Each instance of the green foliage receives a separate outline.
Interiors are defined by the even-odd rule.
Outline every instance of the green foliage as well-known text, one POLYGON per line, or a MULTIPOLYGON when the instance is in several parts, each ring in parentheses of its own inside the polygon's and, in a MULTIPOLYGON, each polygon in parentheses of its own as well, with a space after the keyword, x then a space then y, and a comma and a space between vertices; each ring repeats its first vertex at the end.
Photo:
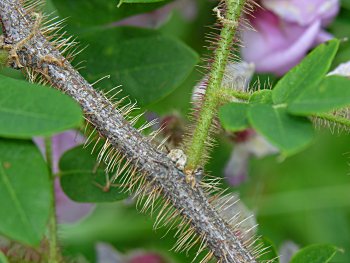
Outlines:
POLYGON ((15 240, 20 241, 26 244, 37 245, 43 237, 50 211, 51 199, 51 191, 49 175, 45 161, 39 151, 32 142, 0 139, 0 201, 0 232, 5 235, 15 240))
POLYGON ((72 99, 58 91, 51 88, 29 83, 24 81, 13 79, 0 75, 0 136, 11 138, 30 138, 34 136, 52 135, 70 128, 79 127, 82 123, 82 113, 80 108, 72 99))
MULTIPOLYGON (((329 262, 350 262, 350 237, 349 233, 350 193, 350 183, 348 157, 345 153, 349 151, 350 139, 349 135, 345 133, 334 136, 331 132, 323 131, 315 137, 315 143, 299 154, 281 161, 273 156, 262 159, 250 159, 250 179, 236 190, 240 192, 241 198, 248 207, 255 208, 259 225, 259 232, 273 241, 277 248, 283 245, 287 240, 291 240, 302 247, 316 243, 333 244, 343 249, 345 253, 339 253, 329 262)), ((219 168, 210 167, 211 172, 219 172, 222 168, 222 164, 219 168)), ((222 151, 219 149, 215 154, 222 151)))
POLYGON ((51 0, 62 18, 69 17, 69 23, 70 27, 74 27, 75 30, 81 30, 87 27, 97 27, 115 22, 122 19, 135 15, 152 11, 171 1, 164 1, 146 4, 141 3, 135 4, 127 4, 123 5, 119 8, 117 8, 117 1, 101 0, 73 0, 75 1, 67 0, 51 0))
POLYGON ((244 103, 229 103, 231 104, 227 104, 220 108, 219 115, 219 117, 224 128, 231 131, 240 131, 245 129, 249 127, 249 125, 247 117, 247 111, 249 107, 249 105, 244 103))
POLYGON ((137 100, 139 105, 143 106, 156 101, 164 97, 176 89, 189 75, 198 61, 198 55, 183 43, 176 39, 153 30, 125 27, 119 27, 102 30, 84 35, 80 39, 82 43, 89 43, 89 48, 81 55, 88 59, 86 73, 88 80, 93 81, 107 75, 111 75, 111 83, 105 84, 103 89, 107 90, 113 88, 112 84, 118 83, 123 86, 123 94, 137 100))
POLYGON ((161 34, 159 30, 149 30, 138 28, 105 26, 119 21, 130 16, 154 10, 171 1, 139 0, 127 0, 122 3, 132 2, 132 4, 124 4, 118 9, 114 1, 82 1, 52 0, 62 17, 69 17, 68 24, 68 30, 79 35, 79 41, 82 46, 88 46, 88 48, 78 56, 78 60, 87 60, 86 71, 81 72, 91 83, 107 75, 111 75, 111 81, 104 81, 102 90, 111 90, 117 85, 122 85, 123 92, 119 96, 128 96, 137 100, 140 107, 158 101, 171 93, 182 84, 193 70, 198 61, 198 55, 187 46, 177 39, 168 35, 161 34))
POLYGON ((316 86, 320 83, 326 74, 329 70, 332 62, 335 56, 339 46, 339 40, 332 40, 327 43, 320 45, 309 54, 302 62, 287 73, 276 85, 273 92, 273 100, 275 104, 286 103, 293 101, 297 96, 307 88, 311 87, 316 86))
POLYGON ((4 252, 0 251, 0 263, 9 263, 8 259, 6 257, 3 253, 4 252))
POLYGON ((334 257, 338 250, 335 246, 329 245, 320 245, 314 244, 316 245, 311 245, 302 249, 296 254, 291 259, 290 263, 328 263, 334 257))
POLYGON ((25 80, 25 78, 23 74, 19 71, 8 67, 2 67, 4 68, 0 68, 0 74, 8 77, 20 80, 25 80))
MULTIPOLYGON (((168 250, 177 240, 173 236, 174 232, 170 231, 166 236, 167 228, 161 228, 154 232, 153 225, 155 222, 155 218, 141 213, 136 209, 134 204, 125 205, 126 202, 117 202, 115 203, 106 203, 97 205, 95 212, 89 217, 77 224, 69 225, 63 225, 60 230, 66 246, 70 248, 75 248, 75 253, 81 255, 82 249, 90 248, 93 250, 97 240, 111 240, 115 248, 121 251, 127 251, 138 250, 158 252, 162 254, 172 256, 169 260, 163 262, 180 263, 191 261, 190 257, 196 256, 190 253, 187 257, 184 253, 178 253, 168 250)), ((93 256, 89 262, 98 262, 93 256)))
POLYGON ((315 113, 319 113, 330 112, 336 109, 342 108, 350 105, 350 80, 347 78, 336 76, 330 76, 332 77, 327 77, 320 83, 316 86, 309 86, 299 93, 294 100, 290 103, 288 107, 288 111, 293 114, 310 115, 315 113))
POLYGON ((270 90, 260 90, 262 91, 258 91, 252 94, 251 98, 249 100, 250 103, 263 104, 273 104, 272 97, 272 91, 270 90))
POLYGON ((345 8, 349 9, 350 11, 350 0, 341 0, 341 5, 345 8))
POLYGON ((313 138, 314 134, 311 122, 307 118, 298 116, 299 115, 308 117, 314 114, 326 113, 350 105, 350 80, 346 78, 335 76, 325 77, 329 69, 337 51, 339 44, 339 40, 331 40, 330 42, 320 45, 306 57, 303 61, 284 76, 277 84, 273 90, 264 90, 255 92, 249 100, 249 104, 244 104, 244 108, 237 103, 224 106, 219 115, 224 128, 231 131, 236 131, 248 127, 248 123, 272 143, 280 149, 284 155, 290 155, 300 151, 310 144, 313 138), (247 123, 246 114, 249 118, 247 123))
POLYGON ((293 154, 303 149, 312 141, 314 133, 311 122, 305 118, 289 115, 284 107, 281 107, 264 104, 257 104, 249 107, 248 116, 249 120, 252 126, 272 143, 287 155, 293 154))
MULTIPOLYGON (((350 1, 348 0, 343 0, 342 3, 342 7, 341 11, 338 15, 336 20, 332 23, 330 25, 328 30, 329 30, 331 34, 335 37, 339 39, 347 39, 350 35, 350 1)), ((333 62, 333 67, 335 67, 342 63, 349 61, 350 55, 350 48, 349 41, 344 41, 340 43, 339 51, 335 59, 333 62)))
POLYGON ((165 1, 163 0, 120 0, 118 6, 119 6, 124 3, 134 3, 132 4, 139 3, 147 3, 145 4, 160 2, 165 1))
MULTIPOLYGON (((107 176, 101 164, 99 166, 96 162, 97 156, 90 153, 92 149, 91 148, 85 149, 81 145, 65 153, 62 157, 59 164, 60 170, 61 171, 60 176, 61 185, 64 192, 73 200, 79 202, 111 202, 124 199, 128 196, 124 193, 122 193, 120 188, 113 186, 108 190, 104 191, 102 188, 107 184, 106 179, 111 177, 114 173, 109 173, 107 176)), ((117 180, 114 184, 118 184, 117 180)))
POLYGON ((239 131, 248 128, 250 125, 259 132, 273 144, 281 150, 284 155, 291 155, 305 148, 312 141, 314 133, 311 122, 307 118, 290 115, 287 111, 286 106, 272 104, 272 90, 262 90, 254 93, 251 97, 248 104, 238 103, 231 103, 224 106, 220 109, 219 117, 224 128, 230 131, 239 131))

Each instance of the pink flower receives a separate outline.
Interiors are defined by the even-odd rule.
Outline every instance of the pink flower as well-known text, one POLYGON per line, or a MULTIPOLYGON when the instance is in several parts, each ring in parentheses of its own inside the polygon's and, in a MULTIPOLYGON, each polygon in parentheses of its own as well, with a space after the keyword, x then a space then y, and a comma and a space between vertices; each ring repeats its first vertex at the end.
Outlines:
POLYGON ((164 258, 159 255, 155 253, 147 253, 149 254, 143 253, 145 254, 140 253, 140 254, 133 255, 129 260, 128 263, 165 263, 165 262, 164 258))
MULTIPOLYGON (((58 179, 56 179, 55 182, 56 209, 57 218, 59 223, 72 223, 82 218, 91 212, 94 206, 93 204, 85 203, 87 204, 77 203, 71 200, 66 196, 61 187, 58 179)), ((84 142, 84 138, 77 131, 71 130, 59 134, 52 137, 52 159, 53 173, 57 173, 59 171, 58 167, 58 163, 60 158, 64 152, 84 142)), ((34 142, 36 143, 43 154, 45 154, 45 144, 43 138, 33 138, 34 142)))
POLYGON ((299 249, 299 246, 292 241, 284 241, 281 245, 279 249, 280 261, 280 263, 286 263, 290 262, 290 261, 293 256, 293 255, 297 253, 299 249))
POLYGON ((192 0, 176 0, 158 9, 151 12, 132 16, 116 22, 111 25, 118 26, 131 26, 147 28, 156 28, 160 26, 165 23, 171 14, 171 13, 175 11, 179 13, 185 20, 190 21, 194 19, 197 15, 197 5, 196 1, 192 0))
POLYGON ((242 55, 245 61, 254 63, 258 72, 271 72, 280 75, 285 73, 300 62, 301 60, 312 47, 320 43, 328 40, 332 38, 330 34, 323 30, 324 26, 328 25, 337 13, 339 9, 339 0, 262 0, 261 3, 265 10, 261 9, 254 12, 251 22, 256 31, 246 30, 243 33, 243 41, 246 45, 242 50, 242 55))
POLYGON ((318 20, 322 21, 322 25, 328 25, 334 17, 335 17, 339 10, 339 1, 337 0, 277 0, 263 0, 262 2, 263 6, 272 11, 280 17, 289 22, 294 22, 302 26, 307 26, 318 20))
POLYGON ((235 186, 239 185, 247 179, 248 175, 248 169, 249 161, 251 157, 262 158, 266 156, 278 153, 278 149, 270 143, 263 137, 257 133, 252 129, 248 129, 241 132, 235 133, 235 144, 229 160, 225 167, 224 174, 226 179, 230 185, 235 186))
POLYGON ((97 259, 97 263, 165 263, 170 261, 159 254, 155 252, 143 251, 132 251, 126 255, 119 252, 111 245, 107 243, 99 243, 96 245, 97 259))

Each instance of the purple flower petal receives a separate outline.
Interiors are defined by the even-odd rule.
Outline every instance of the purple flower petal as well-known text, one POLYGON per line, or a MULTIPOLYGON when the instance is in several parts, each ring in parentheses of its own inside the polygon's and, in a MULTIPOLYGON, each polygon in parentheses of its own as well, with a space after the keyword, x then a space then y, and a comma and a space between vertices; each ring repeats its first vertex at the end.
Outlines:
MULTIPOLYGON (((60 185, 59 179, 55 179, 55 184, 56 210, 57 218, 59 223, 72 223, 76 221, 81 219, 90 213, 95 206, 94 204, 87 203, 83 204, 74 202, 67 197, 63 191, 60 185)), ((58 134, 52 137, 52 161, 53 173, 58 173, 59 170, 58 165, 59 160, 62 154, 66 151, 84 142, 84 138, 78 131, 72 130, 58 134)), ((45 144, 43 138, 38 137, 33 139, 33 140, 37 145, 44 156, 45 154, 45 144)))
POLYGON ((323 30, 321 30, 318 34, 315 40, 314 46, 316 46, 320 44, 330 40, 334 38, 335 37, 331 34, 323 30))
POLYGON ((79 203, 75 202, 68 198, 61 188, 59 179, 57 178, 55 181, 55 186, 56 208, 56 213, 58 222, 62 224, 63 223, 74 223, 82 219, 88 215, 92 212, 95 206, 95 204, 87 203, 79 203))
POLYGON ((329 40, 334 37, 322 29, 322 27, 329 24, 339 11, 339 0, 261 0, 261 4, 265 9, 259 9, 253 14, 252 25, 257 31, 255 32, 247 30, 243 32, 243 41, 247 46, 241 50, 243 57, 246 61, 255 63, 258 72, 274 73, 277 75, 282 75, 299 63, 311 48, 319 44, 329 40))
POLYGON ((59 160, 63 153, 72 148, 83 143, 84 142, 84 138, 79 132, 74 130, 70 130, 57 135, 52 137, 52 144, 53 172, 56 173, 58 172, 58 164, 59 160))
POLYGON ((279 250, 280 259, 280 263, 286 263, 290 262, 291 259, 295 253, 299 250, 299 246, 294 243, 295 242, 290 241, 287 241, 283 242, 279 250))
POLYGON ((248 44, 242 50, 242 55, 245 61, 254 63, 258 72, 272 72, 278 75, 282 75, 300 62, 310 48, 313 46, 320 31, 321 25, 320 21, 316 21, 308 27, 303 27, 280 20, 276 15, 269 11, 259 10, 256 14, 255 18, 252 22, 257 31, 244 31, 243 36, 243 42, 248 44))
POLYGON ((151 12, 132 16, 116 22, 111 25, 116 26, 133 26, 147 28, 156 28, 160 26, 165 23, 170 16, 173 11, 178 11, 182 17, 186 20, 190 21, 194 19, 197 15, 198 9, 196 1, 192 0, 177 0, 158 9, 151 12))
POLYGON ((164 263, 166 262, 163 257, 158 254, 149 252, 147 253, 139 253, 132 256, 130 258, 127 262, 130 263, 164 263))
POLYGON ((231 154, 229 161, 226 165, 224 170, 224 174, 225 178, 230 185, 233 186, 237 186, 246 181, 248 173, 248 162, 250 155, 249 151, 246 148, 239 144, 237 144, 231 154))
POLYGON ((97 263, 164 263, 169 262, 165 258, 158 254, 154 252, 140 251, 131 251, 129 254, 125 255, 116 250, 112 245, 105 243, 99 243, 96 245, 97 259, 97 263))
POLYGON ((230 185, 235 186, 239 185, 244 182, 247 178, 248 174, 248 168, 249 158, 254 157, 261 158, 265 156, 274 154, 278 153, 278 149, 270 143, 262 136, 253 130, 250 129, 245 131, 237 134, 239 135, 231 155, 230 159, 225 168, 224 173, 226 179, 230 185), (242 134, 244 135, 242 138, 242 134))
POLYGON ((272 11, 277 15, 284 20, 289 22, 296 23, 302 26, 307 26, 317 21, 321 21, 322 25, 324 26, 330 23, 333 18, 335 17, 339 10, 339 0, 263 0, 262 5, 266 8, 272 11))
MULTIPOLYGON (((58 168, 58 163, 61 156, 64 152, 84 142, 84 138, 78 131, 72 130, 70 130, 53 136, 52 139, 52 159, 53 173, 57 173, 59 169, 58 168)), ((34 143, 36 144, 43 155, 45 156, 45 147, 44 138, 40 137, 36 137, 34 138, 33 139, 34 143)))
POLYGON ((99 242, 101 243, 97 243, 96 248, 97 259, 96 262, 99 263, 125 263, 125 261, 122 254, 115 249, 112 245, 105 243, 99 242))

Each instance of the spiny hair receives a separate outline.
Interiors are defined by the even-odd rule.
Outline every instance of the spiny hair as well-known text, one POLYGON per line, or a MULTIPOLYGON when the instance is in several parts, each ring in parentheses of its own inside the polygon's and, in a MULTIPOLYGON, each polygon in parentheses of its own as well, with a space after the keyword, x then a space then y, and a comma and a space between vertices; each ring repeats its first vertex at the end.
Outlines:
MULTIPOLYGON (((314 125, 317 129, 326 128, 330 130, 332 134, 338 133, 339 134, 344 132, 345 133, 349 133, 350 131, 350 130, 349 126, 334 122, 330 120, 327 120, 323 118, 320 118, 316 116, 311 119, 314 125)), ((350 117, 350 108, 344 108, 328 113, 331 115, 338 118, 343 118, 348 120, 350 117)))
MULTIPOLYGON (((93 125, 87 117, 89 113, 85 113, 86 126, 84 130, 87 137, 85 147, 91 149, 91 153, 97 153, 97 163, 105 166, 105 171, 111 175, 108 187, 112 187, 116 184, 126 192, 133 196, 137 201, 136 205, 141 212, 147 212, 155 216, 154 228, 167 227, 167 233, 176 228, 175 236, 177 240, 173 248, 175 252, 187 252, 193 248, 197 248, 193 262, 197 260, 202 263, 210 262, 214 256, 213 252, 208 251, 208 237, 197 234, 191 223, 191 220, 186 217, 183 210, 174 208, 170 199, 162 195, 163 189, 147 177, 146 172, 137 167, 137 160, 112 146, 111 142, 100 133, 98 128, 93 125)), ((256 225, 248 227, 246 223, 252 216, 244 217, 237 205, 239 201, 236 196, 228 191, 222 191, 220 179, 208 176, 199 182, 211 205, 226 219, 225 223, 239 239, 243 247, 247 249, 258 260, 265 252, 266 248, 259 243, 259 238, 255 236, 256 225)), ((66 32, 62 30, 64 21, 52 16, 42 16, 39 32, 33 32, 43 34, 53 45, 56 49, 65 54, 70 62, 80 52, 77 41, 71 37, 66 37, 66 32)), ((118 99, 114 98, 122 91, 119 86, 107 92, 99 91, 133 126, 140 120, 142 113, 138 113, 137 103, 128 97, 118 99)), ((50 85, 49 79, 44 72, 38 73, 28 68, 23 68, 29 80, 33 82, 50 85)), ((30 0, 22 1, 28 14, 35 13, 43 2, 30 0)), ((141 138, 152 143, 160 133, 161 128, 141 138)), ((154 125, 156 121, 150 121, 139 126, 138 131, 142 133, 154 125)), ((245 7, 245 13, 251 13, 254 2, 248 1, 245 7)), ((219 7, 223 14, 225 9, 225 1, 221 1, 219 7)), ((209 138, 206 143, 208 148, 213 146, 214 140, 209 138)), ((163 140, 156 148, 161 151, 167 140, 163 140)), ((224 257, 229 255, 231 251, 223 251, 224 257)), ((221 258, 217 262, 223 262, 226 258, 221 258)), ((241 19, 243 25, 247 20, 241 19)), ((51 63, 60 63, 58 60, 51 63)), ((215 49, 215 43, 211 44, 215 49)), ((273 262, 272 259, 265 262, 273 262)), ((214 124, 212 129, 216 130, 214 124)))

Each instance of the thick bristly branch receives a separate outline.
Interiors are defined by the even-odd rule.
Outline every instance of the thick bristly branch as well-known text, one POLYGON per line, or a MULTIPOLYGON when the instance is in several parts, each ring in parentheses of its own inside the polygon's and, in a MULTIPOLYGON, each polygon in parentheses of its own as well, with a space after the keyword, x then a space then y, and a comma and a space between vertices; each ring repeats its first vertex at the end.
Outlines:
POLYGON ((53 86, 70 96, 80 104, 87 119, 103 137, 107 138, 112 145, 124 154, 134 165, 141 172, 147 176, 147 180, 160 189, 164 197, 172 202, 173 206, 180 211, 182 215, 190 221, 192 226, 200 236, 204 237, 209 248, 220 262, 257 262, 248 251, 225 221, 221 218, 216 210, 211 207, 205 195, 198 184, 193 187, 186 183, 184 173, 177 169, 172 161, 168 159, 166 155, 155 149, 153 145, 124 119, 119 110, 115 108, 111 102, 98 92, 81 76, 47 40, 40 32, 33 32, 34 17, 23 9, 18 0, 1 0, 0 5, 0 16, 2 24, 5 44, 17 47, 16 53, 19 59, 12 57, 11 66, 18 68, 21 65, 42 74, 53 86))

